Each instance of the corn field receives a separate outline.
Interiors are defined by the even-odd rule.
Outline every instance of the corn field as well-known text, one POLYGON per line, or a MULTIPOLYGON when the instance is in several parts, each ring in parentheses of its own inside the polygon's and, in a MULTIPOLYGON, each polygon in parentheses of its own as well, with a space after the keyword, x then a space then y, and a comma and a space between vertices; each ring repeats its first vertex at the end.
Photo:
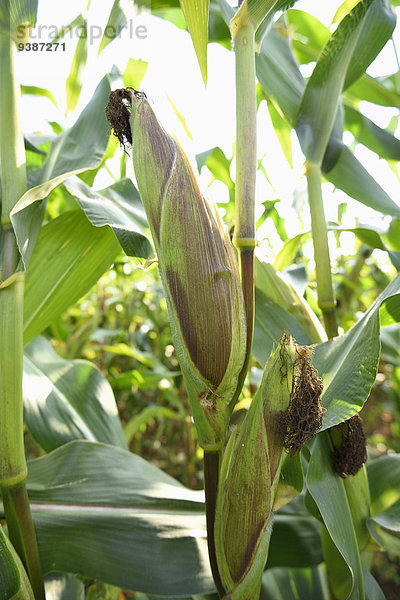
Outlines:
POLYGON ((400 596, 400 177, 400 66, 397 56, 399 0, 326 1, 326 25, 313 14, 309 0, 126 0, 77 2, 74 18, 58 28, 45 22, 45 0, 0 0, 0 600, 112 600, 166 598, 192 600, 394 600, 400 596), (169 54, 168 41, 155 37, 155 30, 177 42, 176 60, 162 73, 156 61, 169 54), (195 110, 193 85, 214 102, 195 110), (219 141, 195 153, 201 135, 219 141), (172 99, 168 78, 183 85, 172 99), (145 60, 139 43, 152 33, 145 60), (111 55, 117 62, 96 76, 111 55), (66 51, 70 60, 67 77, 62 74, 66 51), (129 55, 120 40, 129 31, 129 55), (47 85, 33 84, 40 71, 47 85), (88 103, 82 99, 96 78, 88 103), (36 109, 44 126, 35 127, 36 109), (103 26, 95 20, 102 10, 103 26))

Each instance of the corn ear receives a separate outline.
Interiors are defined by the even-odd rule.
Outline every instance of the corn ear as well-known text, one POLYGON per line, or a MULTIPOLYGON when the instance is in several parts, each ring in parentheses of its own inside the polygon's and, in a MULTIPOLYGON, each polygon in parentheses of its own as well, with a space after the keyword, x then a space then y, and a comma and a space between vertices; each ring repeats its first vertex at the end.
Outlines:
POLYGON ((162 127, 144 94, 128 89, 120 92, 120 96, 131 104, 130 129, 125 139, 133 142, 133 163, 138 186, 149 223, 158 259, 160 272, 166 295, 172 329, 173 339, 185 382, 200 443, 206 451, 214 451, 223 446, 230 413, 229 404, 234 394, 245 355, 246 332, 243 301, 238 267, 231 242, 217 215, 202 196, 187 158, 177 141, 162 127))
MULTIPOLYGON (((285 448, 292 450, 293 436, 296 423, 290 415, 300 416, 298 427, 303 436, 303 443, 309 439, 310 429, 305 436, 301 426, 301 411, 313 413, 312 405, 316 402, 319 406, 318 414, 322 414, 318 398, 322 388, 314 371, 314 387, 319 389, 318 397, 308 393, 309 405, 305 407, 300 385, 305 390, 305 373, 309 373, 309 350, 297 345, 289 335, 284 333, 278 346, 272 353, 265 367, 261 383, 242 425, 232 434, 223 457, 217 501, 215 528, 215 541, 218 566, 223 586, 232 599, 249 600, 256 598, 261 586, 261 579, 268 553, 272 519, 282 464, 286 456, 285 448)), ((294 437, 299 443, 299 434, 294 437)))

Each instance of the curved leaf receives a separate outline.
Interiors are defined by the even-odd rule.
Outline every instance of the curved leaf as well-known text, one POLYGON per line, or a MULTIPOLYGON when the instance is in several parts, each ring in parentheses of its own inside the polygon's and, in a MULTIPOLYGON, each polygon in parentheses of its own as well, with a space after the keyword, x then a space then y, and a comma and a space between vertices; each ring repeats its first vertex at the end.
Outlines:
POLYGON ((378 514, 384 511, 396 502, 400 500, 400 454, 386 455, 367 462, 367 471, 371 494, 371 509, 373 515, 378 514))
MULTIPOLYGON (((363 578, 359 550, 343 479, 335 474, 331 465, 330 455, 333 449, 327 433, 321 433, 316 437, 313 447, 307 473, 307 487, 319 510, 330 537, 346 564, 352 581, 351 593, 347 596, 342 596, 354 600, 364 598, 363 578)), ((344 587, 345 581, 337 582, 344 587)), ((331 553, 329 558, 333 559, 331 553)))
POLYGON ((45 199, 54 188, 70 176, 95 167, 99 164, 106 149, 109 137, 109 129, 104 111, 110 90, 111 75, 106 75, 98 85, 91 100, 72 127, 56 137, 52 143, 43 167, 34 173, 34 185, 22 196, 13 209, 10 215, 25 268, 27 268, 35 244, 39 233, 45 209, 45 199))
POLYGON ((36 95, 48 98, 52 103, 53 105, 57 107, 57 103, 54 96, 51 92, 51 91, 45 88, 34 86, 21 85, 21 94, 30 95, 36 95))
POLYGON ((381 547, 398 556, 400 556, 400 501, 397 501, 384 512, 368 519, 368 526, 372 535, 381 547))
POLYGON ((44 450, 48 452, 67 442, 79 439, 104 442, 124 448, 127 447, 118 414, 113 393, 109 383, 97 368, 89 362, 81 360, 66 360, 58 356, 45 338, 38 337, 25 347, 24 356, 23 393, 25 421, 33 437, 44 450))
POLYGON ((118 36, 127 23, 128 17, 128 2, 125 0, 114 0, 114 1, 99 47, 98 54, 112 41, 118 36))
POLYGON ((378 154, 382 158, 400 160, 400 140, 386 130, 379 127, 372 121, 366 117, 359 111, 350 106, 344 106, 346 127, 354 136, 358 142, 366 146, 378 154))
POLYGON ((192 0, 179 0, 193 43, 202 75, 205 85, 207 82, 207 53, 209 0, 197 0, 197 2, 193 2, 192 0))
POLYGON ((26 573, 19 558, 12 545, 5 534, 2 526, 0 524, 0 598, 3 600, 34 600, 33 592, 26 573))
POLYGON ((143 591, 150 594, 179 596, 213 592, 214 588, 208 558, 203 498, 203 493, 191 491, 140 457, 118 448, 88 441, 76 441, 65 445, 51 453, 29 463, 27 484, 44 572, 57 571, 71 572, 136 591, 143 591))
POLYGON ((85 294, 111 264, 119 251, 119 245, 113 233, 108 227, 100 228, 94 227, 80 210, 65 213, 42 228, 26 277, 24 304, 24 338, 25 344, 40 333, 67 308, 85 294))
POLYGON ((304 507, 302 495, 298 497, 276 513, 274 517, 273 525, 266 568, 269 569, 277 567, 295 567, 300 568, 315 566, 323 562, 323 558, 320 535, 320 525, 317 520, 310 515, 304 507))
POLYGON ((94 191, 80 179, 76 177, 68 179, 65 183, 67 190, 73 195, 91 223, 98 228, 108 225, 112 228, 125 253, 129 256, 146 258, 152 253, 152 245, 142 232, 148 227, 146 215, 139 194, 130 179, 123 179, 109 187, 99 191, 94 191))
POLYGON ((339 158, 333 168, 328 171, 324 171, 324 175, 330 182, 350 196, 370 207, 385 214, 400 217, 400 206, 393 201, 367 170, 356 158, 348 148, 343 144, 339 158))
POLYGON ((80 96, 83 80, 83 74, 86 66, 88 49, 87 46, 87 23, 84 19, 80 29, 80 33, 78 41, 71 65, 70 71, 66 81, 66 103, 67 111, 71 111, 75 109, 80 96))
POLYGON ((296 128, 304 154, 310 162, 321 163, 330 137, 343 89, 360 76, 382 48, 392 33, 395 23, 394 15, 383 0, 361 0, 342 21, 324 48, 304 91, 297 118, 296 128), (364 37, 369 35, 367 45, 364 37))
POLYGON ((309 569, 291 569, 275 568, 264 572, 262 583, 262 596, 264 600, 330 600, 330 596, 329 592, 324 568, 322 566, 309 569))
POLYGON ((400 301, 400 273, 387 287, 370 308, 354 326, 344 335, 315 346, 312 361, 324 383, 324 389, 322 395, 322 402, 326 411, 323 415, 323 429, 329 428, 351 417, 361 409, 368 396, 371 387, 375 380, 380 350, 379 335, 379 309, 382 303, 393 300, 394 304, 390 311, 393 315, 400 301))

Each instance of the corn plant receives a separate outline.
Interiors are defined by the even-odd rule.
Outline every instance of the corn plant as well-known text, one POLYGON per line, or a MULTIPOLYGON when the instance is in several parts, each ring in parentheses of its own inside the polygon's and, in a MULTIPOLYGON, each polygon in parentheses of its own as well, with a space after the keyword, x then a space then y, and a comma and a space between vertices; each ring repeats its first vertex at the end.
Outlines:
MULTIPOLYGON (((399 361, 399 207, 342 141, 344 129, 388 161, 400 159, 399 139, 362 115, 359 100, 400 107, 396 76, 378 81, 365 73, 392 35, 396 16, 388 0, 364 0, 340 5, 334 34, 288 0, 244 0, 234 9, 226 0, 153 2, 154 13, 173 20, 183 13, 206 84, 208 38, 231 44, 236 68, 236 175, 233 183, 226 158, 218 147, 202 158, 214 176, 227 183, 231 196, 224 223, 217 208, 208 201, 179 142, 157 118, 157 108, 141 87, 143 63, 130 61, 123 74, 114 69, 100 81, 88 105, 69 129, 54 126, 54 136, 23 136, 19 110, 20 89, 14 66, 17 49, 23 50, 36 21, 37 3, 33 0, 0 1, 0 164, 1 168, 0 289, 0 480, 3 523, 0 530, 0 598, 33 599, 151 597, 216 597, 238 600, 297 598, 373 599, 385 597, 369 567, 376 553, 384 549, 398 557, 400 454, 392 453, 369 460, 360 414, 376 378, 382 345, 382 363, 392 366, 392 389, 400 390, 399 361), (257 110, 265 99, 285 155, 290 156, 289 133, 294 129, 304 155, 311 229, 289 240, 277 209, 266 201, 262 221, 271 216, 284 242, 273 266, 256 258, 256 178, 263 168, 257 154, 257 110), (124 326, 98 297, 95 309, 76 330, 84 304, 74 307, 112 265, 114 275, 128 257, 157 264, 157 274, 135 269, 135 275, 166 297, 166 311, 151 309, 155 329, 165 330, 168 312, 171 333, 160 335, 161 349, 131 333, 136 314, 147 302, 127 303, 124 326), (390 224, 386 232, 359 225, 352 230, 363 245, 347 279, 340 281, 331 266, 327 231, 341 228, 326 221, 322 183, 327 179, 348 196, 386 216, 390 224), (203 457, 204 491, 194 491, 129 449, 136 433, 155 418, 179 425, 188 437, 186 463, 199 453, 203 457), (382 277, 358 319, 349 317, 350 307, 360 308, 354 291, 367 258, 375 248, 388 254, 392 278, 382 277), (311 233, 315 266, 303 297, 280 271, 294 263, 306 234, 311 233), (122 426, 113 391, 117 394, 120 413, 126 398, 151 395, 158 400, 122 426), (116 152, 122 144, 120 178, 104 190, 96 190, 92 183, 116 152), (81 356, 83 348, 100 348, 102 370, 81 356), (24 440, 27 430, 39 450, 27 466, 24 440), (311 76, 305 80, 298 66, 315 60, 311 76), (167 362, 164 347, 172 343, 177 362, 167 362), (132 158, 134 181, 126 177, 126 162, 132 158), (124 357, 122 372, 115 373, 115 356, 124 357), (101 322, 114 319, 109 330, 101 322), (74 322, 72 334, 64 319, 74 322)), ((78 105, 88 41, 81 35, 66 86, 68 111, 78 105)), ((119 1, 114 3, 107 23, 117 35, 128 18, 119 1)), ((88 25, 81 14, 63 31, 88 25)), ((137 297, 129 280, 124 298, 137 297)), ((47 90, 29 88, 28 93, 50 96, 47 90)), ((99 51, 111 40, 102 38, 99 51)))

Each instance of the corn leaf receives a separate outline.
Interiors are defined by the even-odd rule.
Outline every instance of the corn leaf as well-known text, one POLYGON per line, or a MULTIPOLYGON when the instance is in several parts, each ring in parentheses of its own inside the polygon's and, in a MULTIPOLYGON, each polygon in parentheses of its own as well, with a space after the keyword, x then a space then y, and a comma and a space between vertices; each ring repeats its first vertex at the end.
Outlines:
POLYGON ((275 568, 264 572, 262 584, 262 595, 265 600, 297 600, 300 598, 307 598, 307 600, 329 600, 330 598, 324 567, 318 567, 303 569, 293 569, 275 568))
POLYGON ((57 136, 52 143, 44 165, 41 169, 35 172, 33 186, 20 199, 15 206, 11 214, 11 218, 24 265, 27 268, 41 225, 46 205, 45 199, 54 188, 70 176, 95 167, 100 163, 106 149, 109 137, 109 128, 104 112, 110 90, 111 75, 106 75, 98 85, 91 100, 72 127, 57 136))
POLYGON ((33 86, 21 85, 21 93, 27 95, 33 95, 42 96, 47 98, 51 101, 53 105, 57 107, 57 103, 51 91, 45 88, 41 88, 36 86, 33 86))
POLYGON ((75 439, 83 439, 102 442, 126 448, 125 440, 118 414, 113 393, 109 383, 97 368, 89 362, 81 360, 66 360, 57 355, 48 341, 40 335, 27 345, 24 352, 24 372, 23 383, 24 417, 31 434, 38 444, 47 452, 75 439))
POLYGON ((349 15, 343 19, 321 53, 313 73, 308 82, 300 106, 296 123, 296 128, 304 154, 310 162, 321 163, 327 146, 336 115, 342 91, 359 77, 379 52, 391 34, 395 23, 384 2, 369 0, 361 0, 349 15), (368 44, 365 50, 367 38, 368 44))
POLYGON ((83 80, 83 76, 87 60, 87 24, 84 19, 80 29, 80 35, 73 58, 69 74, 66 81, 66 106, 67 112, 74 110, 78 102, 81 91, 83 80))
POLYGON ((400 524, 400 501, 397 501, 385 511, 368 519, 368 526, 372 536, 378 543, 382 547, 386 550, 400 557, 400 541, 399 536, 400 524))
POLYGON ((34 600, 34 596, 27 575, 17 554, 5 534, 2 526, 0 524, 0 584, 1 598, 7 600, 34 600))
POLYGON ((260 54, 256 55, 256 70, 258 79, 266 93, 270 97, 281 107, 282 111, 290 124, 294 125, 296 117, 305 85, 304 79, 295 60, 287 37, 280 34, 277 28, 273 27, 263 41, 260 50, 260 54))
POLYGON ((127 11, 128 9, 128 4, 127 0, 114 0, 104 33, 99 46, 98 54, 112 41, 118 36, 127 23, 128 17, 127 11))
POLYGON ((132 87, 137 90, 141 89, 140 88, 141 82, 145 74, 147 69, 148 63, 141 60, 137 60, 130 58, 126 67, 123 73, 123 82, 125 87, 132 87))
POLYGON ((203 493, 189 490, 172 478, 138 456, 109 445, 81 440, 66 444, 46 455, 29 463, 27 484, 33 518, 37 533, 40 556, 44 572, 57 571, 70 572, 121 587, 154 595, 186 596, 213 592, 214 588, 208 558, 203 493))
POLYGON ((193 2, 193 0, 180 0, 180 4, 185 17, 188 29, 191 37, 205 85, 207 82, 207 54, 208 32, 208 24, 209 0, 198 0, 197 2, 193 2))
POLYGON ((362 100, 368 101, 383 106, 391 106, 400 108, 400 96, 396 90, 396 84, 393 75, 383 78, 375 79, 365 73, 362 77, 346 89, 346 96, 353 98, 357 101, 362 100))
POLYGON ((108 225, 112 228, 123 250, 128 256, 146 258, 152 253, 152 246, 143 232, 148 228, 147 220, 139 194, 130 179, 123 179, 109 187, 95 192, 78 177, 68 179, 65 183, 67 190, 73 195, 91 223, 98 228, 108 225))
POLYGON ((393 454, 391 455, 385 455, 375 459, 368 461, 366 465, 371 495, 371 511, 372 515, 376 515, 382 513, 394 504, 400 500, 400 454, 393 454))
POLYGON ((339 158, 334 167, 324 174, 327 179, 337 187, 341 189, 350 196, 370 207, 385 214, 400 217, 400 206, 392 200, 389 196, 370 174, 365 167, 361 164, 347 147, 343 145, 339 158))
POLYGON ((341 579, 336 582, 342 590, 348 586, 347 594, 342 596, 352 600, 361 600, 365 598, 361 563, 356 534, 343 480, 335 474, 331 465, 330 455, 332 451, 332 446, 327 432, 319 434, 316 438, 312 448, 312 453, 307 472, 307 488, 316 504, 319 510, 330 539, 334 546, 328 554, 328 564, 337 570, 341 575, 341 579), (334 555, 337 548, 338 556, 334 555))
POLYGON ((381 588, 376 580, 370 572, 365 569, 363 569, 365 593, 366 600, 387 600, 381 588))
MULTIPOLYGON (((304 506, 303 496, 299 496, 275 513, 266 568, 271 569, 278 567, 293 567, 302 568, 319 565, 323 560, 320 536, 320 525, 317 520, 308 513, 304 506)), ((304 483, 302 479, 301 486, 304 483)))
POLYGON ((359 111, 350 106, 344 105, 346 128, 353 134, 357 141, 374 151, 382 158, 396 160, 400 160, 400 140, 386 130, 378 126, 372 121, 366 117, 359 111))
POLYGON ((326 411, 323 416, 323 429, 329 428, 351 417, 360 410, 367 399, 371 387, 375 380, 379 357, 380 348, 379 337, 379 309, 384 303, 386 309, 396 321, 399 317, 400 297, 400 273, 387 287, 363 316, 346 334, 315 346, 312 361, 324 383, 324 389, 322 395, 322 402, 326 411))
POLYGON ((84 295, 112 263, 119 250, 119 244, 109 227, 99 228, 95 227, 89 222, 81 211, 71 211, 65 213, 42 228, 26 277, 24 309, 24 338, 25 344, 40 333, 66 309, 84 295))

